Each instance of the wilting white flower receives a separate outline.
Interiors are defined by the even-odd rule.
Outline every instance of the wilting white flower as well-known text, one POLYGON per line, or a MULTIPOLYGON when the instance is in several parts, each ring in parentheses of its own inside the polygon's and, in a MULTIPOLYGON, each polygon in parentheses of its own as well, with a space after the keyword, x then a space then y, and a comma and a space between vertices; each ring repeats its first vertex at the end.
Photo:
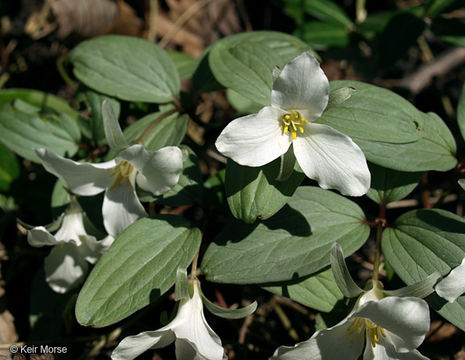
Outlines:
POLYGON ((34 227, 28 231, 28 241, 30 245, 35 247, 50 246, 54 246, 50 253, 46 258, 44 263, 45 269, 46 281, 53 290, 58 293, 64 293, 80 284, 84 279, 88 271, 89 263, 94 264, 106 249, 110 245, 105 241, 97 241, 95 237, 87 234, 84 227, 83 214, 78 204, 72 202, 70 206, 61 218, 61 224, 57 232, 53 235, 43 226, 34 227))
POLYGON ((387 360, 391 359, 422 360, 428 359, 415 349, 423 342, 430 327, 429 308, 426 302, 420 298, 428 295, 434 291, 432 287, 439 277, 436 272, 423 281, 394 291, 387 291, 380 289, 377 281, 373 283, 373 288, 367 292, 359 288, 352 279, 345 264, 341 247, 337 243, 332 247, 331 258, 331 265, 336 282, 343 294, 350 297, 356 294, 360 294, 355 306, 348 316, 335 326, 316 332, 309 340, 299 343, 292 347, 282 346, 277 349, 271 358, 273 360, 315 360, 332 359, 357 360, 363 352, 363 359, 387 360), (415 296, 406 296, 410 293, 415 296))
POLYGON ((334 188, 347 195, 360 196, 368 191, 370 184, 370 174, 363 152, 349 137, 326 125, 313 123, 323 112, 328 104, 329 94, 329 83, 316 58, 310 52, 305 52, 294 59, 284 67, 273 84, 271 95, 271 106, 264 107, 257 114, 244 116, 234 120, 223 130, 216 142, 217 149, 223 154, 241 165, 255 167, 262 166, 285 154, 292 145, 295 158, 304 172, 308 177, 317 181, 322 188, 334 188))
POLYGON ((452 303, 462 294, 465 293, 465 257, 461 263, 450 272, 448 276, 441 280, 435 287, 435 289, 438 295, 452 303))
POLYGON ((130 360, 135 358, 147 350, 161 348, 175 342, 176 360, 222 360, 227 358, 221 345, 221 340, 210 327, 204 317, 202 300, 197 279, 194 283, 194 290, 192 298, 186 299, 181 299, 176 317, 167 325, 157 330, 144 332, 134 336, 125 337, 113 352, 111 356, 113 360, 130 360))
POLYGON ((45 149, 40 149, 36 151, 46 170, 64 180, 71 191, 78 195, 91 196, 105 191, 102 211, 105 229, 111 236, 116 237, 128 226, 140 217, 145 216, 145 210, 137 196, 135 188, 136 183, 141 188, 155 195, 159 195, 169 190, 178 182, 182 167, 182 153, 179 148, 171 146, 163 148, 157 151, 147 151, 143 145, 137 144, 129 147, 121 152, 115 159, 102 163, 82 163, 61 157, 45 149))

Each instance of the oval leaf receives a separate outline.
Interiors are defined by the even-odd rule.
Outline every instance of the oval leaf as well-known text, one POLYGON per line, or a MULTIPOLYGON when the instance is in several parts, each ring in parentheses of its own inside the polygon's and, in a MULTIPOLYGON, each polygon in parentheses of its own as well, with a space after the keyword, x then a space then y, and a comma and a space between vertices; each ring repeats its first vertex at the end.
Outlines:
MULTIPOLYGON (((393 228, 388 228, 384 231, 382 239, 382 248, 386 259, 403 281, 409 285, 413 284, 426 278, 438 270, 442 276, 446 275, 454 268, 460 264, 465 255, 465 220, 457 215, 438 209, 427 209, 425 210, 416 210, 406 213, 398 218, 393 228)), ((465 294, 451 304, 435 295, 427 298, 430 305, 444 317, 459 328, 465 330, 465 294)))
POLYGON ((237 218, 242 220, 247 223, 251 224, 258 218, 263 220, 272 216, 283 207, 293 194, 302 181, 305 176, 302 172, 293 171, 292 175, 284 181, 279 181, 275 180, 278 173, 281 159, 278 159, 263 167, 252 167, 242 166, 231 160, 227 162, 225 183, 227 200, 232 214, 237 218))
POLYGON ((374 164, 369 164, 369 167, 371 175, 371 187, 366 195, 374 201, 380 204, 382 203, 386 204, 392 202, 403 199, 413 191, 418 184, 424 172, 402 172, 390 169, 387 169, 374 164))
POLYGON ((455 140, 444 122, 436 115, 431 113, 426 114, 418 110, 406 100, 390 91, 376 86, 354 81, 332 81, 331 86, 331 92, 344 87, 352 87, 356 89, 352 96, 341 104, 333 106, 327 109, 318 121, 334 128, 351 137, 361 148, 370 162, 388 168, 401 171, 418 171, 435 170, 444 171, 453 168, 456 163, 455 153, 456 149, 455 140))
POLYGON ((11 182, 17 178, 20 173, 20 167, 18 161, 16 157, 10 150, 0 143, 0 191, 6 191, 9 189, 11 182))
POLYGON ((300 187, 286 206, 272 218, 258 224, 248 225, 238 221, 232 221, 208 247, 203 259, 201 269, 208 279, 215 282, 236 283, 261 283, 291 280, 308 275, 320 270, 329 264, 331 246, 336 241, 341 244, 345 254, 350 255, 366 241, 369 233, 369 227, 365 222, 364 214, 357 204, 335 193, 315 187, 300 187))
POLYGON ((260 104, 269 105, 270 101, 272 82, 272 72, 274 67, 279 63, 279 59, 275 55, 271 49, 266 46, 255 43, 244 42, 228 47, 224 42, 219 42, 215 44, 210 52, 209 61, 210 66, 215 77, 224 87, 229 88, 254 101, 260 104))
POLYGON ((306 278, 278 285, 266 286, 263 288, 275 294, 287 297, 303 305, 310 307, 319 311, 328 312, 334 308, 338 302, 344 299, 344 296, 339 289, 336 283, 333 275, 331 269, 327 269, 311 276, 306 278))
POLYGON ((0 110, 0 141, 11 150, 23 157, 32 161, 40 163, 40 160, 35 153, 34 149, 42 148, 46 148, 62 156, 66 155, 71 156, 75 154, 78 148, 76 143, 79 139, 79 129, 76 123, 71 118, 64 114, 57 115, 53 114, 40 115, 33 112, 27 113, 5 104, 0 110))
POLYGON ((90 87, 105 94, 129 101, 141 101, 159 103, 170 102, 172 97, 178 97, 179 93, 180 83, 176 68, 167 53, 155 44, 139 38, 116 35, 106 35, 82 42, 69 54, 69 59, 73 64, 76 77, 90 87))
POLYGON ((145 146, 147 150, 155 151, 166 146, 176 146, 180 144, 184 137, 187 130, 188 120, 188 116, 186 115, 173 114, 158 121, 163 112, 158 112, 149 114, 138 120, 125 129, 123 133, 124 136, 129 143, 136 142, 144 134, 142 142, 145 146))
POLYGON ((153 219, 144 218, 139 220, 126 229, 115 241, 108 252, 101 258, 89 276, 80 293, 76 305, 76 319, 83 325, 98 327, 106 326, 125 318, 163 294, 175 283, 178 267, 187 268, 198 250, 201 240, 201 232, 196 228, 190 229, 187 221, 179 217, 166 215, 153 219))

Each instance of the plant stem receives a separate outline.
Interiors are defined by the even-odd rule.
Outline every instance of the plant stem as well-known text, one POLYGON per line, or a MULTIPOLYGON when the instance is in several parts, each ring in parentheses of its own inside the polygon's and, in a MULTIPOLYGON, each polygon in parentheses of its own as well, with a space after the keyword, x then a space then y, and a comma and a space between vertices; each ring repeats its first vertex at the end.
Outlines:
POLYGON ((197 266, 199 257, 200 249, 199 249, 196 254, 192 262, 191 273, 192 276, 195 277, 197 276, 197 266))
POLYGON ((372 278, 374 285, 378 282, 378 276, 380 264, 381 250, 381 240, 383 229, 386 223, 385 213, 386 209, 384 202, 383 202, 380 207, 379 217, 376 221, 377 224, 375 252, 375 258, 373 266, 373 271, 372 278))

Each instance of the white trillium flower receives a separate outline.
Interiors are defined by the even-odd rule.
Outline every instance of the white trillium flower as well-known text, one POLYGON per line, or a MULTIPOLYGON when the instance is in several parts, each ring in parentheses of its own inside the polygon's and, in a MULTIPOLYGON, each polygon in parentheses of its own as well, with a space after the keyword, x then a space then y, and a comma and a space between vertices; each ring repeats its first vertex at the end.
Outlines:
POLYGON ((451 303, 455 301, 461 294, 465 293, 465 257, 461 263, 461 264, 454 268, 450 273, 435 286, 435 289, 438 295, 447 300, 451 303))
POLYGON ((192 298, 186 299, 181 299, 176 317, 167 325, 157 330, 144 332, 134 336, 125 337, 113 352, 111 358, 114 360, 130 360, 135 358, 147 350, 161 348, 175 342, 176 360, 222 360, 227 358, 221 345, 221 340, 206 322, 203 311, 203 306, 198 281, 194 281, 194 290, 192 298))
POLYGON ((320 117, 328 104, 329 96, 329 83, 316 58, 310 52, 305 52, 294 59, 284 67, 273 84, 271 95, 271 106, 265 106, 257 114, 244 116, 236 119, 226 126, 216 141, 216 147, 223 154, 241 165, 255 167, 262 166, 284 155, 292 145, 295 158, 304 172, 308 177, 317 181, 323 189, 336 189, 345 195, 360 196, 368 191, 370 184, 370 173, 363 152, 349 137, 326 125, 312 122, 320 117))
POLYGON ((171 146, 165 147, 157 151, 147 151, 143 145, 137 144, 129 147, 121 152, 115 159, 102 163, 82 163, 61 157, 45 149, 40 149, 36 151, 47 171, 64 180, 71 191, 77 195, 92 196, 105 191, 102 211, 105 228, 110 235, 115 238, 128 226, 139 218, 146 215, 144 208, 137 196, 135 188, 136 183, 142 189, 158 196, 168 191, 178 182, 182 169, 182 151, 177 147, 171 146))
POLYGON ((318 331, 308 340, 297 344, 293 347, 283 346, 277 349, 271 359, 288 360, 296 360, 341 359, 341 353, 345 360, 357 360, 362 353, 364 360, 374 359, 381 360, 390 359, 421 360, 428 359, 422 355, 416 349, 423 341, 430 326, 429 311, 428 305, 424 300, 414 297, 398 297, 394 296, 386 297, 379 289, 375 288, 361 296, 352 312, 346 318, 336 325, 330 328, 318 331))
POLYGON ((286 346, 279 347, 272 356, 270 360, 325 360, 340 359, 342 353, 344 360, 357 360, 362 353, 364 360, 388 360, 392 359, 419 360, 429 359, 420 354, 416 349, 423 341, 430 327, 429 308, 426 302, 422 298, 427 296, 433 292, 433 286, 440 277, 439 273, 433 273, 421 282, 396 290, 380 290, 378 281, 373 281, 373 286, 371 290, 365 291, 359 288, 352 279, 345 263, 341 246, 335 242, 331 250, 331 268, 337 284, 343 294, 348 297, 359 296, 355 306, 348 316, 335 326, 316 332, 309 340, 299 343, 292 347, 286 346))
POLYGON ((50 253, 46 258, 44 263, 46 280, 50 287, 57 293, 64 293, 77 286, 84 280, 89 268, 89 263, 94 264, 108 247, 107 243, 103 241, 97 241, 95 237, 87 234, 84 227, 83 214, 78 205, 72 204, 64 214, 61 221, 61 225, 55 235, 52 235, 45 227, 41 226, 35 227, 29 230, 27 239, 30 245, 35 247, 50 246, 54 246, 50 253))

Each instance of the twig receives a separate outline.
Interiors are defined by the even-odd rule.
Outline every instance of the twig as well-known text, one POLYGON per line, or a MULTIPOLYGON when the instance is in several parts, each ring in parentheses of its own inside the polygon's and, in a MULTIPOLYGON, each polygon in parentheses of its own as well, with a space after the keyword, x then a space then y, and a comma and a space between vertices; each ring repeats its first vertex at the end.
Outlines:
POLYGON ((158 0, 150 0, 150 7, 148 17, 149 30, 148 31, 147 40, 154 42, 156 38, 156 21, 158 14, 158 0))
POLYGON ((418 93, 425 87, 429 85, 434 77, 448 73, 452 69, 464 62, 465 62, 465 48, 455 48, 437 57, 435 61, 424 65, 419 68, 419 70, 401 80, 400 86, 407 88, 414 94, 418 93))
POLYGON ((194 15, 203 7, 213 0, 201 0, 196 2, 185 11, 176 21, 173 28, 168 31, 163 37, 159 43, 159 46, 163 48, 167 45, 172 38, 187 21, 194 15))
POLYGON ((270 302, 270 305, 276 313, 284 327, 288 332, 289 335, 293 340, 298 341, 299 339, 298 335, 296 331, 292 326, 291 322, 283 310, 280 306, 275 299, 275 297, 274 296, 270 302))
POLYGON ((238 343, 240 344, 244 344, 245 342, 246 335, 248 331, 248 329, 252 323, 254 318, 254 316, 253 314, 249 314, 245 319, 240 329, 239 334, 238 343))

